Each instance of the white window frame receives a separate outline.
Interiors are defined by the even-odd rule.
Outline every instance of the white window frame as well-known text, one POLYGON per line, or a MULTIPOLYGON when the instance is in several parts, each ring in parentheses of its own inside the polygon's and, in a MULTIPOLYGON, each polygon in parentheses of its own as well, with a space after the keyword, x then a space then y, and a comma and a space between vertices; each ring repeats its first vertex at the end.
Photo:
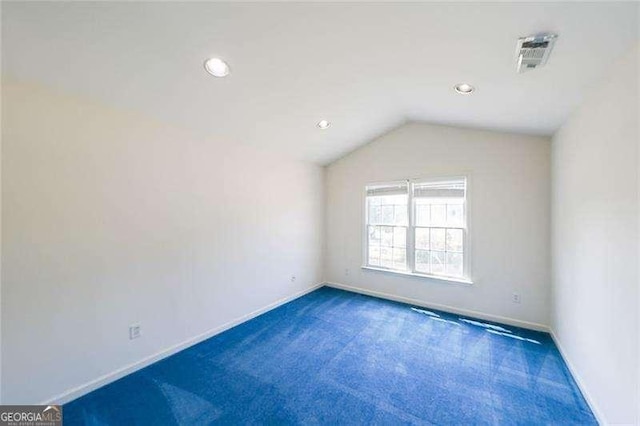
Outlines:
POLYGON ((470 175, 455 175, 453 176, 441 176, 412 179, 394 180, 382 182, 373 182, 365 185, 363 191, 363 236, 362 240, 363 254, 363 269, 401 275, 433 279, 452 283, 473 284, 471 277, 471 260, 469 199, 470 175), (464 220, 463 227, 463 277, 442 274, 433 274, 415 271, 415 218, 414 185, 418 184, 442 182, 465 179, 465 195, 463 203, 464 220), (369 247, 368 232, 368 214, 367 187, 378 185, 390 185, 407 182, 407 207, 408 221, 406 245, 407 270, 401 270, 368 264, 369 257, 368 252, 369 247))

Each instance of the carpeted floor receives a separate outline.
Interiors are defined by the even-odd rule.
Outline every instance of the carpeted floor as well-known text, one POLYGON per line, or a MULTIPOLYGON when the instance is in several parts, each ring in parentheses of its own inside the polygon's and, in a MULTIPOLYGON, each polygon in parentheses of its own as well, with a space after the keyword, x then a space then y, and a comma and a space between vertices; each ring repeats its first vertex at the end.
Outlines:
POLYGON ((548 334, 447 314, 324 287, 307 295, 64 405, 65 425, 202 424, 412 424, 464 425, 479 424, 597 424, 554 344, 548 334))

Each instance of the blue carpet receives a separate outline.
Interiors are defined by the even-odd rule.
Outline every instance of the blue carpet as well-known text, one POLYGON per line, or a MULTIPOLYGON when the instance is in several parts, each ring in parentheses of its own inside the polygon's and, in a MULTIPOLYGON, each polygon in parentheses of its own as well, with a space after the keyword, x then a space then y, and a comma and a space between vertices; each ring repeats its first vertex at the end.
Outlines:
POLYGON ((547 334, 411 306, 324 287, 298 299, 66 404, 64 410, 65 425, 86 424, 92 425, 289 424, 387 424, 391 425, 412 424, 460 425, 483 424, 597 424, 551 338, 547 334))

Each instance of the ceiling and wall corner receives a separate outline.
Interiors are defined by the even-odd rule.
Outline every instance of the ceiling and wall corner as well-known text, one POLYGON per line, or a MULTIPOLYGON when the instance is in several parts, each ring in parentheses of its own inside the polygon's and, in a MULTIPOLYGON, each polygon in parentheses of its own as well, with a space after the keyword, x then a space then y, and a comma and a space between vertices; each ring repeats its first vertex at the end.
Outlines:
POLYGON ((637 37, 637 6, 630 2, 450 3, 219 3, 191 2, 3 2, 3 73, 19 80, 38 82, 65 91, 95 99, 121 109, 141 111, 157 120, 186 128, 202 137, 257 146, 292 157, 325 165, 408 120, 550 136, 580 102, 582 94, 616 57, 620 56, 637 37), (560 34, 546 67, 517 75, 514 55, 517 38, 544 31, 560 34), (232 73, 224 79, 213 78, 202 69, 204 59, 218 55, 230 64, 232 73), (476 86, 474 95, 458 96, 451 87, 463 81, 476 86), (315 124, 323 118, 333 123, 329 129, 320 132, 315 124))

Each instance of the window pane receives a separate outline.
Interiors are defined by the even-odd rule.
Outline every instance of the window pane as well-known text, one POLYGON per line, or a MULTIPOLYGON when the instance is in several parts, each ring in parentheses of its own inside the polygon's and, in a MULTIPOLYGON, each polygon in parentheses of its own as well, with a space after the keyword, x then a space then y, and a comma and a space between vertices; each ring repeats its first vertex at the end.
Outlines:
POLYGON ((431 254, 430 258, 431 266, 431 273, 436 274, 445 274, 445 253, 441 252, 431 251, 430 254, 431 254))
POLYGON ((393 227, 383 226, 380 227, 381 231, 381 244, 382 246, 391 247, 393 246, 393 227))
POLYGON ((381 223, 382 219, 381 206, 379 205, 371 205, 370 203, 369 208, 369 223, 372 224, 376 224, 381 223))
POLYGON ((415 248, 418 249, 429 250, 429 228, 415 228, 415 248))
POLYGON ((393 228, 394 232, 393 239, 393 245, 394 247, 405 248, 406 246, 406 228, 402 227, 397 227, 393 228))
POLYGON ((369 246, 379 246, 381 241, 381 236, 380 227, 378 226, 369 226, 368 228, 368 232, 369 246))
POLYGON ((398 248, 394 248, 393 251, 393 267, 397 269, 406 269, 406 250, 404 249, 398 248))
POLYGON ((463 255, 460 253, 449 253, 448 251, 447 255, 446 274, 454 276, 463 276, 463 255))
POLYGON ((394 206, 392 205, 383 205, 382 208, 381 218, 381 222, 379 223, 388 224, 393 224, 394 222, 394 206))
POLYGON ((450 226, 463 227, 463 204, 447 204, 447 225, 450 226))
POLYGON ((368 264, 374 266, 379 266, 380 264, 380 248, 377 246, 370 246, 368 252, 369 255, 368 264))
POLYGON ((463 229, 446 229, 446 251, 461 252, 463 251, 463 229))
POLYGON ((393 266, 393 252, 392 254, 393 249, 392 248, 382 247, 380 250, 380 265, 387 268, 392 268, 393 266))
POLYGON ((445 229, 431 229, 430 236, 430 246, 431 250, 444 251, 445 249, 445 229))
POLYGON ((424 200, 416 200, 416 215, 415 222, 416 226, 428 226, 430 221, 430 205, 425 203, 424 204, 424 200))
POLYGON ((395 205, 394 208, 394 223, 395 225, 406 226, 408 223, 407 207, 406 203, 402 205, 395 205))
POLYGON ((390 196, 371 196, 367 198, 367 215, 369 224, 373 225, 377 224, 388 225, 397 225, 408 226, 408 220, 407 209, 408 195, 392 195, 390 196))
POLYGON ((430 224, 437 226, 444 226, 446 223, 446 204, 431 204, 431 220, 430 224))
POLYGON ((415 267, 416 271, 427 273, 429 272, 429 257, 430 255, 428 251, 422 250, 416 250, 415 255, 415 267))

